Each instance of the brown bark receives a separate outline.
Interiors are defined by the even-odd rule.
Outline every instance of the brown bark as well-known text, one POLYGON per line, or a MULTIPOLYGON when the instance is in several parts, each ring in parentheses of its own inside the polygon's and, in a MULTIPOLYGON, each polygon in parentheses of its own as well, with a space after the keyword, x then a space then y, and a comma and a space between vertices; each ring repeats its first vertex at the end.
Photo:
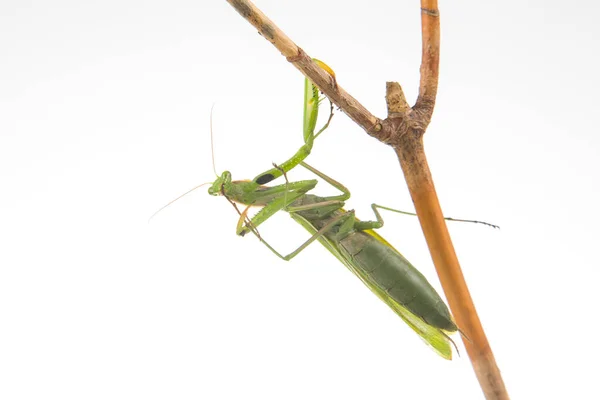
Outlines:
POLYGON ((388 117, 383 121, 374 116, 355 99, 346 92, 301 49, 248 0, 227 0, 231 5, 243 16, 293 64, 328 96, 333 102, 370 135, 393 147, 399 159, 410 192, 436 269, 456 322, 464 334, 463 341, 482 389, 487 399, 509 399, 498 367, 478 316, 463 275, 445 223, 423 148, 423 136, 430 122, 435 104, 438 84, 440 44, 440 26, 437 0, 421 0, 422 50, 419 95, 412 109, 408 104, 399 84, 389 81, 386 86, 386 99, 388 107, 388 117))

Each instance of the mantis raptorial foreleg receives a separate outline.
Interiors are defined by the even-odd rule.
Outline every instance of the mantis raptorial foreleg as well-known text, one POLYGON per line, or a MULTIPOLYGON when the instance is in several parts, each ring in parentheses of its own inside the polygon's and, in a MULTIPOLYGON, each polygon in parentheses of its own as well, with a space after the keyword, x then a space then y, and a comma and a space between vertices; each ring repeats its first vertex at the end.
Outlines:
MULTIPOLYGON (((224 195, 232 204, 239 203, 250 205, 265 206, 253 219, 251 223, 244 224, 243 219, 239 222, 236 230, 237 234, 243 236, 269 218, 278 211, 283 209, 299 197, 315 187, 316 181, 297 182, 290 184, 286 180, 286 184, 268 188, 262 186, 284 175, 300 163, 310 154, 315 138, 323 132, 328 127, 333 115, 333 105, 331 104, 329 118, 323 127, 315 134, 315 129, 318 117, 318 111, 320 100, 318 88, 305 78, 304 103, 303 132, 304 145, 289 159, 278 165, 274 164, 272 168, 258 175, 252 181, 232 181, 230 172, 226 171, 215 181, 209 189, 209 195, 224 195)), ((327 65, 319 61, 315 61, 335 79, 335 74, 327 65)), ((244 214, 244 220, 247 212, 241 213, 237 210, 240 215, 244 214)))
MULTIPOLYGON (((250 222, 244 226, 238 225, 237 234, 243 236, 251 230, 256 228, 280 210, 284 210, 288 205, 300 197, 304 195, 310 190, 314 188, 317 182, 315 179, 311 181, 305 181, 293 182, 289 184, 280 185, 273 188, 278 190, 276 195, 270 194, 264 194, 268 200, 264 205, 264 206, 255 216, 251 218, 250 222)), ((262 198, 255 203, 256 205, 262 204, 262 198)))
POLYGON ((293 258, 309 245, 320 237, 329 232, 333 227, 341 225, 346 220, 354 220, 354 211, 344 212, 330 221, 290 254, 283 256, 258 234, 256 228, 277 212, 283 210, 291 214, 299 212, 307 212, 317 218, 320 214, 324 215, 329 213, 333 210, 341 209, 346 199, 350 198, 350 191, 343 185, 332 178, 303 162, 299 163, 343 193, 339 195, 324 197, 309 197, 305 194, 314 188, 317 182, 316 180, 293 182, 288 182, 286 177, 286 183, 272 188, 279 197, 272 197, 269 202, 253 217, 246 224, 248 207, 239 217, 237 233, 243 236, 249 232, 253 232, 262 243, 281 259, 288 261, 293 258), (313 202, 305 203, 296 201, 302 197, 313 200, 313 202))
MULTIPOLYGON (((314 141, 318 136, 328 128, 333 116, 333 105, 330 100, 330 111, 328 119, 322 128, 315 134, 316 123, 318 118, 318 110, 321 100, 318 89, 306 77, 305 81, 304 100, 303 131, 304 145, 288 160, 256 176, 252 181, 259 185, 264 185, 278 178, 295 167, 309 155, 312 149, 314 141)), ((335 79, 335 75, 332 69, 328 67, 325 63, 315 59, 315 62, 335 79)))

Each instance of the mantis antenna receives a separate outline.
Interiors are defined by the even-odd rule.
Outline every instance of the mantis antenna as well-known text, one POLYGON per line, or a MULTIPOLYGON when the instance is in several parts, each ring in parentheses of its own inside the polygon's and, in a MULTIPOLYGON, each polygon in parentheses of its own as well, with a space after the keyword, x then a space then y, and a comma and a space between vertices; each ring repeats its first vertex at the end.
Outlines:
POLYGON ((216 171, 215 162, 214 148, 213 127, 213 113, 214 107, 216 103, 213 103, 211 107, 210 120, 210 130, 211 148, 212 166, 214 174, 218 177, 218 175, 216 171))
POLYGON ((153 217, 166 208, 193 191, 207 185, 213 183, 211 182, 205 182, 187 191, 181 195, 174 199, 169 202, 163 206, 154 213, 152 215, 148 220, 148 224, 152 219, 153 217))
MULTIPOLYGON (((148 219, 148 223, 159 213, 166 208, 185 196, 194 191, 204 186, 213 183, 211 182, 205 182, 187 191, 169 202, 160 208, 148 219)), ((210 119, 210 128, 211 150, 212 166, 214 174, 218 177, 215 166, 214 146, 213 129, 213 111, 215 104, 214 102, 211 108, 210 119)))

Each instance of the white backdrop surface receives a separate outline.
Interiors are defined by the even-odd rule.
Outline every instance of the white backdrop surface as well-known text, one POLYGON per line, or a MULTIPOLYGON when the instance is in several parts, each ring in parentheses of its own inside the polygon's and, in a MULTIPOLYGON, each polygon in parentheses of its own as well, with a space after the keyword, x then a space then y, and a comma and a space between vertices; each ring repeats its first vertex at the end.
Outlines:
MULTIPOLYGON (((213 179, 208 116, 213 102, 216 169, 231 171, 236 179, 248 179, 290 156, 301 144, 302 76, 224 1, 3 1, 0 11, 0 399, 360 399, 371 398, 478 399, 482 396, 465 352, 450 363, 439 358, 330 254, 316 244, 289 263, 277 259, 253 237, 235 237, 236 213, 223 198, 210 198, 203 189, 187 196, 148 223, 147 218, 162 205, 194 185, 213 179)), ((593 366, 600 355, 597 344, 599 184, 598 91, 598 6, 594 2, 522 1, 486 2, 441 2, 442 56, 438 103, 426 139, 426 149, 444 212, 449 216, 482 219, 501 225, 501 231, 465 224, 450 225, 454 244, 512 398, 600 398, 593 366)), ((419 6, 417 1, 255 1, 309 55, 320 58, 336 69, 339 83, 378 116, 385 117, 385 80, 400 81, 411 104, 417 95, 420 54, 419 6)), ((353 196, 348 205, 363 219, 370 218, 372 202, 409 210, 412 206, 393 151, 370 138, 338 112, 329 131, 319 138, 309 162, 351 188, 353 196)), ((440 289, 417 219, 387 213, 383 234, 440 289)), ((260 233, 282 251, 292 251, 307 234, 284 214, 265 224, 260 233)), ((300 170, 289 173, 292 180, 310 176, 300 170)), ((323 182, 314 193, 333 193, 323 182)))

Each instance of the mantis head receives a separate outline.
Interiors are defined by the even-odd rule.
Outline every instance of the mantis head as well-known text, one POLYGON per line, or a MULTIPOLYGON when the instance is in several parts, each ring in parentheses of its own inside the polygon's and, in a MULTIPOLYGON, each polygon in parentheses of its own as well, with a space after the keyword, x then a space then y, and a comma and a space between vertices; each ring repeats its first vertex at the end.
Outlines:
POLYGON ((227 192, 227 189, 231 186, 232 180, 231 173, 228 171, 226 171, 221 174, 221 176, 216 179, 208 189, 208 193, 213 196, 217 196, 221 195, 225 192, 227 192))

